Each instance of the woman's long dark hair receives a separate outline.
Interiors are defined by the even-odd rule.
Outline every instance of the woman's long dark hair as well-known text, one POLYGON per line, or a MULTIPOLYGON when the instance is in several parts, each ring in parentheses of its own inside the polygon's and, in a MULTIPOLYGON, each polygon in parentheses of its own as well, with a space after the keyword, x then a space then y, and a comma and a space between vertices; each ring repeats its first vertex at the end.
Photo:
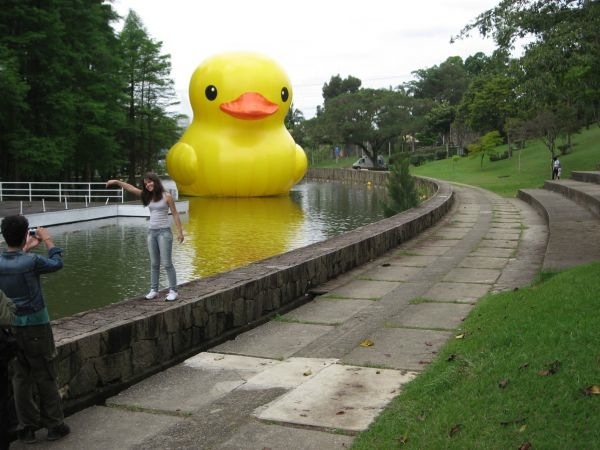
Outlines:
POLYGON ((146 206, 152 201, 159 201, 163 196, 165 190, 160 179, 156 174, 152 172, 147 172, 142 180, 142 190, 141 199, 144 206, 146 206), (152 192, 148 191, 144 182, 146 180, 151 180, 154 184, 154 188, 152 192))

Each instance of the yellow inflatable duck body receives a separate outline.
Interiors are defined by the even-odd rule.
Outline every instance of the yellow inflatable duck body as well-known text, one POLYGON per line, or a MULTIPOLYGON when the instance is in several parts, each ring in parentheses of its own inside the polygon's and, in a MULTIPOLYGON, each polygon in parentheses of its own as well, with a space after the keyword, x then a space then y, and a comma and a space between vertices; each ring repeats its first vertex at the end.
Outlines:
POLYGON ((296 144, 284 124, 284 119, 291 105, 293 94, 290 80, 280 66, 270 58, 253 52, 229 52, 210 57, 198 66, 191 77, 189 93, 194 116, 192 122, 180 139, 168 152, 166 159, 168 173, 176 183, 180 194, 192 196, 229 197, 250 197, 273 196, 285 194, 304 177, 307 169, 307 157, 302 148, 296 144))

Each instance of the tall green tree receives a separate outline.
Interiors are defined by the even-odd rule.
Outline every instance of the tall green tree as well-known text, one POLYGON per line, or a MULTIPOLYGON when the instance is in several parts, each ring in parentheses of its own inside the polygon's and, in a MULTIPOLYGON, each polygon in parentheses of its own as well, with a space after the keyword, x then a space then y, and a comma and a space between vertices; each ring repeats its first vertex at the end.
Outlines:
MULTIPOLYGON (((420 69, 413 72, 415 79, 405 84, 404 87, 408 93, 416 99, 430 101, 429 106, 423 112, 423 126, 421 130, 435 134, 435 142, 444 145, 448 153, 450 141, 450 129, 456 115, 456 108, 469 84, 473 76, 468 70, 462 59, 453 55, 440 64, 424 69, 420 69)), ((475 59, 469 59, 471 70, 477 70, 475 59)), ((480 67, 485 64, 484 55, 479 54, 480 67)))
POLYGON ((118 42, 111 24, 118 17, 110 6, 100 1, 78 0, 70 0, 68 5, 61 12, 61 19, 68 31, 69 49, 69 58, 74 86, 72 99, 74 118, 69 124, 74 136, 73 152, 63 166, 63 171, 66 179, 82 179, 88 181, 98 177, 105 180, 115 165, 119 163, 120 144, 118 136, 124 125, 124 80, 119 76, 122 62, 118 53, 118 42))
POLYGON ((458 109, 458 120, 467 124, 470 128, 483 134, 494 130, 498 130, 504 134, 504 124, 507 119, 515 115, 514 91, 511 79, 504 75, 483 75, 477 77, 468 88, 458 109))
POLYGON ((4 43, 0 43, 0 92, 3 92, 0 96, 0 177, 5 180, 14 177, 18 172, 18 152, 27 136, 28 131, 25 122, 28 112, 27 94, 30 87, 21 76, 19 59, 14 50, 7 47, 4 43))
POLYGON ((90 179, 96 171, 99 161, 112 158, 117 145, 116 138, 122 113, 119 98, 122 89, 116 78, 119 70, 114 32, 109 24, 116 16, 110 5, 100 0, 47 0, 43 1, 23 0, 5 0, 0 11, 0 47, 3 93, 0 105, 1 122, 0 127, 1 177, 11 180, 56 180, 80 178, 90 179))
POLYGON ((173 80, 169 78, 171 66, 169 54, 161 54, 162 43, 150 38, 138 15, 131 10, 125 20, 124 26, 119 36, 122 56, 124 61, 123 72, 127 82, 126 125, 123 136, 127 151, 127 175, 130 182, 135 182, 136 177, 143 172, 156 169, 159 158, 176 140, 180 131, 178 127, 175 114, 167 111, 176 104, 173 80))
POLYGON ((5 82, 11 83, 11 92, 18 95, 8 99, 9 115, 21 122, 15 133, 9 131, 2 154, 7 159, 3 166, 9 171, 3 174, 3 178, 13 180, 23 178, 37 180, 44 178, 57 179, 64 163, 73 147, 74 136, 68 124, 73 117, 71 85, 71 69, 68 64, 68 47, 65 43, 66 32, 60 17, 60 3, 6 0, 0 9, 0 36, 7 58, 6 65, 9 75, 5 82), (19 73, 19 81, 10 75, 10 71, 19 73))
POLYGON ((412 72, 416 79, 406 84, 408 90, 415 98, 428 98, 439 104, 445 103, 451 105, 457 105, 461 99, 470 82, 470 76, 466 69, 462 59, 458 56, 453 56, 448 58, 438 66, 437 65, 426 69, 420 69, 412 72))
POLYGON ((428 128, 442 137, 442 143, 446 148, 447 154, 450 138, 450 134, 451 124, 454 122, 456 114, 456 108, 443 101, 434 105, 425 117, 428 128))

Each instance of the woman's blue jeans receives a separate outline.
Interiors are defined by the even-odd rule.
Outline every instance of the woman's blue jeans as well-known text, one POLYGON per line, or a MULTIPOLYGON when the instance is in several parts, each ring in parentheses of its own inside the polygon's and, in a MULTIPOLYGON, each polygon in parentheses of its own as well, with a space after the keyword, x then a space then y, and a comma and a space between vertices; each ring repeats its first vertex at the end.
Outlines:
POLYGON ((162 228, 160 229, 149 229, 147 238, 151 269, 151 289, 158 291, 159 285, 159 269, 161 264, 165 268, 167 275, 170 289, 177 290, 177 281, 175 269, 172 262, 172 253, 173 235, 170 228, 162 228))

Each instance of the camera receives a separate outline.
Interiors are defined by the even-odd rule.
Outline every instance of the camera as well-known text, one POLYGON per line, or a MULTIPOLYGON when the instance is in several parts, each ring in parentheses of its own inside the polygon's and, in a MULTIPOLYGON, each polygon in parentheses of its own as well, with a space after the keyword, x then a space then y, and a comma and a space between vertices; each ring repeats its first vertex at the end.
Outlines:
POLYGON ((31 236, 35 237, 37 233, 37 230, 35 229, 29 229, 28 234, 31 236))

